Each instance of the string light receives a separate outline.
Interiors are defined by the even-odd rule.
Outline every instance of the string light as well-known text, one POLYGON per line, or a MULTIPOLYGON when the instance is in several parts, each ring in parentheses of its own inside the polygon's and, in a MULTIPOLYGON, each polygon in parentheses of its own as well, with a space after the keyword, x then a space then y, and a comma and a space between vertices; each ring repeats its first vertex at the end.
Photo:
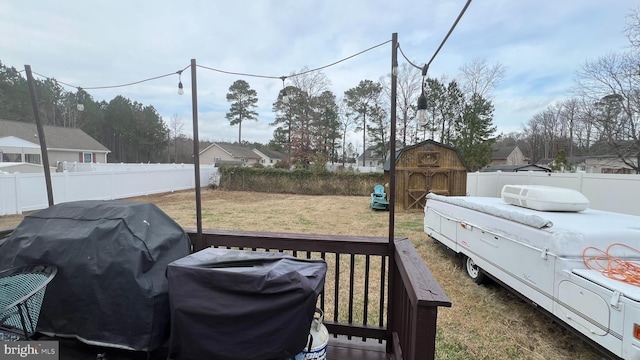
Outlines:
POLYGON ((285 105, 286 104, 289 102, 289 97, 286 91, 285 84, 286 76, 282 76, 281 79, 283 84, 282 95, 282 101, 285 105))
POLYGON ((77 90, 78 90, 77 95, 77 110, 80 111, 84 111, 84 106, 82 96, 82 88, 78 87, 77 90))
MULTIPOLYGON (((178 92, 179 96, 184 94, 184 88, 181 79, 181 73, 192 65, 189 65, 179 71, 153 77, 129 83, 121 84, 117 85, 101 86, 84 87, 83 90, 93 90, 108 89, 126 87, 178 74, 179 75, 178 92)), ((338 64, 391 42, 391 39, 383 42, 351 55, 329 64, 298 73, 291 74, 287 77, 293 77, 302 75, 334 66, 338 64)), ((250 77, 254 77, 274 79, 282 79, 283 83, 283 89, 284 91, 284 80, 287 76, 276 76, 260 75, 236 72, 227 71, 201 65, 195 65, 198 67, 205 69, 222 73, 250 77)), ((69 87, 80 89, 80 87, 62 82, 63 81, 57 81, 60 83, 69 87)), ((49 77, 33 72, 35 74, 47 79, 51 79, 49 77)), ((283 94, 287 94, 285 90, 283 94)))
POLYGON ((179 75, 178 92, 179 95, 183 95, 184 93, 183 85, 181 81, 181 78, 182 70, 181 70, 176 73, 179 75))
POLYGON ((428 103, 425 93, 425 79, 429 67, 439 52, 443 47, 452 33, 469 6, 472 0, 467 0, 465 5, 452 25, 444 38, 432 56, 428 63, 427 63, 421 68, 409 60, 402 50, 399 43, 397 46, 400 52, 407 62, 414 67, 422 70, 422 77, 423 77, 421 89, 421 94, 418 99, 417 114, 418 126, 426 126, 427 124, 426 119, 428 103))
POLYGON ((418 126, 427 126, 427 110, 428 104, 427 99, 425 93, 426 77, 428 69, 428 63, 422 69, 422 77, 421 94, 418 100, 417 112, 418 122, 418 126))

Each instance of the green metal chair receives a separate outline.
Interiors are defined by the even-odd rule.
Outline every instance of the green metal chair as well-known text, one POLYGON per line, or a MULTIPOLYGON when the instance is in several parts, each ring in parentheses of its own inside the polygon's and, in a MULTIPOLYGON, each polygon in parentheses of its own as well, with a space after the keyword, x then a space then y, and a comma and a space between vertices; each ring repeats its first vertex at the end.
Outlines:
POLYGON ((13 341, 30 339, 36 331, 37 324, 47 285, 53 279, 57 272, 57 267, 50 265, 29 265, 0 271, 0 341, 13 341))

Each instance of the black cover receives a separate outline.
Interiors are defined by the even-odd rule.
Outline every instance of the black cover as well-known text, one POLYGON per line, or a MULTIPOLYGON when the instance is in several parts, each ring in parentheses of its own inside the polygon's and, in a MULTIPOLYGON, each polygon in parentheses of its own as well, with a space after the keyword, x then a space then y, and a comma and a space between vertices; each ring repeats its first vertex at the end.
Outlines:
POLYGON ((80 201, 55 205, 26 217, 0 247, 0 269, 36 263, 46 263, 58 266, 58 274, 48 286, 37 328, 41 332, 76 336, 87 342, 116 347, 148 351, 158 348, 166 342, 169 332, 169 304, 166 271, 168 263, 190 254, 190 240, 182 228, 153 204, 122 201, 80 201))
POLYGON ((290 358, 301 352, 306 345, 318 295, 323 289, 327 266, 323 259, 313 260, 300 259, 281 253, 256 252, 208 248, 169 264, 168 274, 171 315, 171 335, 169 353, 171 359, 188 360, 214 359, 221 360, 261 360, 290 358))

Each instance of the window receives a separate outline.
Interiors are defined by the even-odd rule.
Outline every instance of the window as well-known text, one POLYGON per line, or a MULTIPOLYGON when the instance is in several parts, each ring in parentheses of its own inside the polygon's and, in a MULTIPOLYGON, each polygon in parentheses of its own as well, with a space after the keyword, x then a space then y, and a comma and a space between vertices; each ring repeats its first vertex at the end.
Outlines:
POLYGON ((40 154, 25 154, 25 162, 35 164, 41 164, 40 154))
POLYGON ((83 163, 92 163, 93 158, 93 154, 91 153, 85 153, 87 152, 83 153, 83 163))

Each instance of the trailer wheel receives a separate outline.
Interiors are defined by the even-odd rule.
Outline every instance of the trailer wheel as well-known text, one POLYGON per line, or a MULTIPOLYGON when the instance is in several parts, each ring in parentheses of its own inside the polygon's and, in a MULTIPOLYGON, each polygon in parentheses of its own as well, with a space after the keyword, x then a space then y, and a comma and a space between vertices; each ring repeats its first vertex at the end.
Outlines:
POLYGON ((465 255, 464 259, 464 263, 467 274, 476 284, 480 284, 484 283, 486 279, 486 275, 482 271, 480 267, 469 257, 465 255))

